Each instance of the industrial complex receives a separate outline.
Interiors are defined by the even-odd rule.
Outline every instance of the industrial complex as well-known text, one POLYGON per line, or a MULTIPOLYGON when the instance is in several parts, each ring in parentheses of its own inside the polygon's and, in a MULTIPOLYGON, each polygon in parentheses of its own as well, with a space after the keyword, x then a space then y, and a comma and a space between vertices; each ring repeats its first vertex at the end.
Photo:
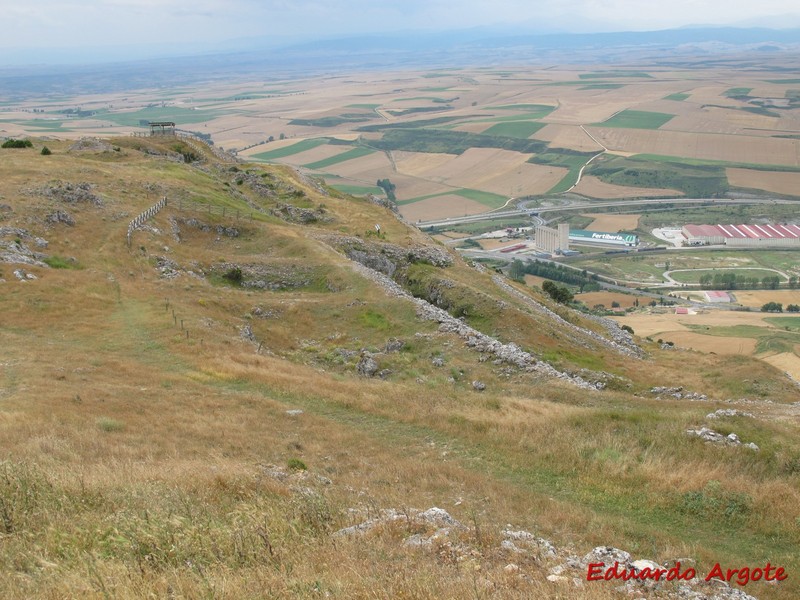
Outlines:
POLYGON ((681 230, 687 245, 702 245, 721 244, 737 247, 777 247, 800 248, 800 226, 791 224, 783 225, 720 225, 685 225, 681 230))

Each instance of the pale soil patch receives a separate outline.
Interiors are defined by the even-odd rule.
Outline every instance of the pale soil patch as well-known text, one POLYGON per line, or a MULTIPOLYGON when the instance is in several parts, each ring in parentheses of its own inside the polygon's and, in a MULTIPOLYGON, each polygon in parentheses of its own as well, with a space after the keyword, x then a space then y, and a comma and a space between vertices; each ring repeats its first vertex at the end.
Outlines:
POLYGON ((772 172, 735 168, 730 168, 725 170, 730 184, 737 187, 754 188, 781 194, 794 195, 800 195, 800 173, 784 172, 772 172))
POLYGON ((428 172, 426 178, 456 187, 481 190, 502 195, 511 196, 545 192, 562 179, 567 172, 564 168, 532 164, 527 162, 530 155, 509 151, 487 148, 472 148, 455 158, 428 172))
POLYGON ((531 286, 537 287, 541 287, 544 282, 549 280, 545 278, 539 276, 529 275, 525 275, 524 278, 526 285, 531 286))
MULTIPOLYGON (((617 301, 623 309, 634 306, 634 302, 638 297, 626 294, 610 292, 599 291, 597 292, 589 292, 576 295, 575 298, 590 307, 601 304, 610 309, 612 302, 617 301)), ((641 299, 639 301, 645 300, 645 304, 650 300, 641 299)))
POLYGON ((712 134, 703 134, 658 130, 647 130, 592 128, 590 133, 610 149, 632 152, 664 155, 714 160, 796 166, 800 157, 800 140, 712 134))
POLYGON ((685 324, 729 327, 739 325, 751 325, 764 327, 769 326, 763 320, 765 316, 776 316, 763 313, 728 311, 710 311, 694 315, 677 315, 672 312, 661 314, 636 313, 617 318, 619 324, 628 324, 641 336, 649 336, 666 337, 670 332, 679 331, 689 331, 685 324))
POLYGON ((732 293, 739 304, 750 307, 759 308, 768 302, 774 301, 783 304, 784 308, 789 304, 796 304, 800 305, 800 290, 769 290, 757 291, 736 291, 732 293))
POLYGON ((593 217, 594 221, 586 228, 591 231, 614 232, 614 233, 625 230, 635 230, 638 226, 641 215, 637 214, 581 214, 585 217, 593 217))
POLYGON ((477 240, 481 247, 485 250, 489 251, 505 247, 514 245, 523 241, 521 240, 513 240, 505 238, 499 239, 487 239, 477 240))
POLYGON ((772 130, 779 126, 779 120, 776 118, 744 111, 733 108, 715 107, 709 106, 698 110, 694 113, 677 116, 660 128, 664 131, 688 131, 696 133, 706 133, 737 134, 751 136, 768 136, 772 130))
POLYGON ((377 178, 371 175, 377 169, 385 169, 386 176, 391 178, 391 165, 387 156, 381 152, 374 153, 354 160, 347 161, 333 165, 327 168, 326 171, 345 177, 354 177, 361 179, 369 173, 368 180, 371 180, 373 185, 377 178))
POLYGON ((439 153, 426 153, 399 151, 393 151, 393 155, 398 172, 408 175, 418 177, 423 176, 429 172, 434 170, 454 159, 458 155, 439 153))
POLYGON ((484 122, 482 123, 466 123, 462 124, 455 128, 456 131, 460 131, 472 133, 481 133, 494 125, 496 123, 488 122, 484 122))
POLYGON ((402 215, 410 222, 423 221, 476 214, 485 212, 490 209, 483 204, 455 195, 443 195, 409 204, 400 206, 399 209, 402 215))
MULTIPOLYGON (((683 193, 675 190, 656 188, 642 188, 625 186, 607 183, 593 176, 582 176, 580 183, 572 190, 576 193, 594 198, 609 199, 636 197, 652 197, 669 196, 678 197, 683 196, 683 193)), ((629 155, 632 153, 615 153, 613 154, 620 154, 629 155)))
POLYGON ((751 338, 731 337, 726 337, 706 335, 693 332, 678 331, 663 333, 663 340, 673 342, 677 347, 689 348, 703 352, 721 354, 752 355, 755 350, 757 344, 756 340, 751 338))
POLYGON ((300 165, 307 164, 333 157, 353 149, 347 146, 331 145, 326 144, 280 159, 278 161, 294 165, 300 165))
POLYGON ((565 148, 583 152, 588 152, 601 151, 602 147, 591 139, 580 127, 572 125, 549 124, 531 136, 535 139, 550 142, 551 147, 565 148))
POLYGON ((797 354, 791 353, 781 353, 773 355, 759 357, 764 361, 770 364, 783 372, 787 372, 795 379, 800 380, 800 358, 797 354))

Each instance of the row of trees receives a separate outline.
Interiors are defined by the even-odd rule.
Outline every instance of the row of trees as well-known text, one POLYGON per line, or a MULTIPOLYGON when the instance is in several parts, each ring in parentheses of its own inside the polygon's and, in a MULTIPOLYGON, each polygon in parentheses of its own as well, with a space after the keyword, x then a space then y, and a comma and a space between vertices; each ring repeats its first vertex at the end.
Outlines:
MULTIPOLYGON (((718 289, 725 290, 748 289, 779 289, 781 282, 781 278, 777 275, 760 278, 732 272, 723 272, 721 273, 707 273, 702 275, 699 280, 702 289, 718 289)), ((789 289, 797 289, 799 285, 798 276, 793 276, 789 278, 788 285, 789 289)))
MULTIPOLYGON (((765 304, 761 306, 761 312, 783 312, 783 305, 780 303, 772 301, 765 304)), ((789 304, 786 308, 787 312, 795 313, 800 312, 800 305, 794 304, 789 304)))
POLYGON ((518 281, 523 281, 526 274, 542 277, 579 287, 580 292, 589 291, 595 291, 600 289, 597 275, 589 275, 586 270, 579 271, 559 265, 537 261, 530 261, 524 262, 516 258, 511 264, 509 271, 509 277, 518 281))

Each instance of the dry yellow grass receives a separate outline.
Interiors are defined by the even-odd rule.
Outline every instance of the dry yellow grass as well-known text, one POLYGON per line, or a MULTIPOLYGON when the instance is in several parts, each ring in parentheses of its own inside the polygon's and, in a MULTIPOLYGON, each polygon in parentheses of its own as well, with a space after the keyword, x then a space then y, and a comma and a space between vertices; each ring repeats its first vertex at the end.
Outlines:
POLYGON ((637 297, 633 295, 610 292, 589 292, 576 295, 576 299, 591 307, 600 304, 604 305, 607 309, 611 308, 612 302, 617 302, 623 308, 633 307, 637 297))
POLYGON ((800 195, 800 173, 782 172, 771 172, 748 169, 728 168, 726 172, 730 184, 737 187, 751 188, 763 190, 780 194, 794 195, 792 196, 800 195))
POLYGON ((551 147, 571 149, 582 152, 599 152, 603 148, 598 144, 578 126, 570 125, 548 124, 533 135, 532 138, 550 142, 551 147))
POLYGON ((754 308, 759 308, 768 302, 778 302, 786 306, 790 304, 796 304, 800 305, 800 290, 755 290, 751 291, 744 290, 740 291, 736 291, 732 293, 735 298, 737 303, 754 308))
POLYGON ((489 207, 476 201, 453 194, 446 194, 416 202, 399 206, 399 210, 403 217, 412 222, 438 219, 484 213, 488 211, 489 207))
POLYGON ((582 214, 582 216, 591 217, 595 220, 586 228, 591 231, 616 232, 627 230, 630 231, 635 230, 638 226, 641 215, 637 214, 582 214))
POLYGON ((800 153, 800 140, 767 138, 754 136, 707 134, 659 130, 613 129, 593 127, 589 130, 598 140, 610 149, 631 152, 725 161, 797 166, 800 153))

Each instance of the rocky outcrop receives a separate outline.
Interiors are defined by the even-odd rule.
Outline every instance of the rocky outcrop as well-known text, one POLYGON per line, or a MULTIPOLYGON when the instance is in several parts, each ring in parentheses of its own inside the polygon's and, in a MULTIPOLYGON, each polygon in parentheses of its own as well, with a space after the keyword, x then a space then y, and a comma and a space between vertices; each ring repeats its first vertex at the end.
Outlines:
POLYGON ((560 331, 565 331, 573 334, 570 338, 573 343, 586 347, 585 338, 589 338, 603 348, 608 348, 626 356, 636 358, 642 358, 646 355, 635 343, 629 333, 619 328, 614 322, 609 320, 599 321, 611 334, 611 339, 607 339, 592 330, 570 323, 553 311, 517 289, 511 285, 500 275, 493 275, 492 279, 498 287, 521 301, 528 307, 541 314, 545 315, 555 323, 559 325, 560 331), (609 321, 612 325, 604 321, 609 321))
POLYGON ((103 202, 101 198, 93 192, 94 185, 87 182, 83 182, 75 184, 69 182, 57 181, 47 185, 35 188, 31 188, 22 190, 23 194, 40 196, 72 204, 90 204, 98 207, 103 206, 103 202))
POLYGON ((687 435, 698 437, 707 442, 731 446, 743 446, 754 451, 759 451, 760 449, 756 444, 751 442, 746 444, 742 443, 737 434, 731 433, 726 436, 711 429, 702 426, 700 429, 690 429, 686 431, 687 435))
POLYGON ((598 386, 588 382, 580 377, 559 371, 546 362, 538 360, 531 354, 522 350, 514 343, 505 344, 492 337, 482 333, 423 299, 413 297, 394 281, 385 275, 356 262, 350 263, 354 269, 383 289, 388 295, 405 299, 415 304, 418 318, 438 322, 440 331, 456 335, 465 341, 466 345, 476 351, 490 355, 496 359, 527 372, 534 372, 564 380, 582 389, 597 390, 598 386))

